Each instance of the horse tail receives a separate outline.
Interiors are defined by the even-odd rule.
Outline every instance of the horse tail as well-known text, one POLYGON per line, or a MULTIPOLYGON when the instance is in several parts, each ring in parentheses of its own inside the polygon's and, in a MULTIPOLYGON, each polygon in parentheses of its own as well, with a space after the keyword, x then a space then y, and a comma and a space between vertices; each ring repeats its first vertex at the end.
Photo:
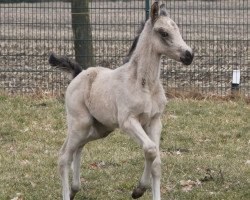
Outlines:
POLYGON ((49 57, 49 62, 50 66, 57 68, 64 71, 68 73, 71 73, 73 79, 83 70, 81 66, 76 62, 72 60, 71 60, 65 56, 58 56, 53 53, 51 53, 49 57))

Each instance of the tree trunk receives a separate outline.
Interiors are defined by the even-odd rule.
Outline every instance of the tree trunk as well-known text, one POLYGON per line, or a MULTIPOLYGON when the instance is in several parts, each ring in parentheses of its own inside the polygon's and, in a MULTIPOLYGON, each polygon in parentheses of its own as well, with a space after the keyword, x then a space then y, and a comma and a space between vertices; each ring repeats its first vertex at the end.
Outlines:
POLYGON ((71 9, 72 15, 72 27, 74 36, 75 56, 76 61, 85 69, 89 67, 94 65, 93 49, 92 40, 92 34, 90 21, 89 10, 89 0, 73 0, 71 1, 72 11, 71 9))

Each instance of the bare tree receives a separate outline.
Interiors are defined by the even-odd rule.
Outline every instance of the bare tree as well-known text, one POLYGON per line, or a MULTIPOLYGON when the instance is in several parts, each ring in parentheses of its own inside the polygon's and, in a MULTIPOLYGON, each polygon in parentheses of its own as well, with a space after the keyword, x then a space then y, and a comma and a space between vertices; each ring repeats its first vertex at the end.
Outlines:
POLYGON ((89 0, 73 0, 71 1, 72 11, 72 26, 74 35, 75 57, 77 62, 85 69, 91 66, 93 66, 94 62, 93 52, 92 35, 90 20, 89 11, 89 0))

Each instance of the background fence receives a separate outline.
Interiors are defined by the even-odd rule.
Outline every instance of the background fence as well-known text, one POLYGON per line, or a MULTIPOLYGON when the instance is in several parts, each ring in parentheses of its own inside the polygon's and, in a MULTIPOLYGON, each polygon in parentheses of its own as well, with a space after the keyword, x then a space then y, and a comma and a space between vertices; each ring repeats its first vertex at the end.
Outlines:
MULTIPOLYGON (((232 74, 233 69, 241 69, 241 80, 240 89, 245 95, 250 95, 250 62, 249 39, 250 32, 249 19, 250 0, 186 0, 174 1, 168 0, 166 2, 170 15, 179 26, 184 39, 195 51, 195 60, 191 66, 184 66, 171 60, 163 59, 161 69, 161 75, 164 86, 169 90, 189 91, 194 90, 204 93, 210 93, 222 95, 230 93, 232 74)), ((12 93, 31 93, 39 91, 48 92, 63 92, 69 81, 67 76, 59 71, 50 68, 47 61, 49 53, 53 51, 60 55, 66 55, 75 59, 75 47, 72 26, 72 5, 70 1, 40 1, 30 0, 34 3, 27 2, 15 3, 0 3, 0 88, 12 93)), ((89 13, 92 32, 93 54, 95 64, 107 67, 114 68, 120 65, 129 48, 139 26, 146 16, 146 0, 124 1, 111 0, 107 1, 91 0, 89 4, 89 13)), ((82 11, 82 15, 87 14, 82 11)))

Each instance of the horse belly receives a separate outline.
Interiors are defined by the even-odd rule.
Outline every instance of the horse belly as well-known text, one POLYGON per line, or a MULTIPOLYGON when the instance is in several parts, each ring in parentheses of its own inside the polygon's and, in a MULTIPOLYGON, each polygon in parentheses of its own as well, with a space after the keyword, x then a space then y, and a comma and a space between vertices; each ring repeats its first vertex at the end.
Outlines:
POLYGON ((95 118, 104 125, 108 126, 109 127, 116 128, 118 124, 117 119, 117 110, 116 108, 114 95, 111 94, 112 89, 111 91, 104 83, 103 87, 98 87, 94 85, 90 93, 88 104, 88 107, 91 114, 95 118))
MULTIPOLYGON (((101 123, 106 126, 110 127, 115 128, 118 126, 117 119, 116 115, 114 111, 114 107, 113 107, 109 104, 110 105, 104 104, 102 105, 104 106, 99 106, 91 107, 90 110, 91 115, 95 118, 101 123)), ((98 102, 102 102, 104 101, 100 101, 98 102)))

